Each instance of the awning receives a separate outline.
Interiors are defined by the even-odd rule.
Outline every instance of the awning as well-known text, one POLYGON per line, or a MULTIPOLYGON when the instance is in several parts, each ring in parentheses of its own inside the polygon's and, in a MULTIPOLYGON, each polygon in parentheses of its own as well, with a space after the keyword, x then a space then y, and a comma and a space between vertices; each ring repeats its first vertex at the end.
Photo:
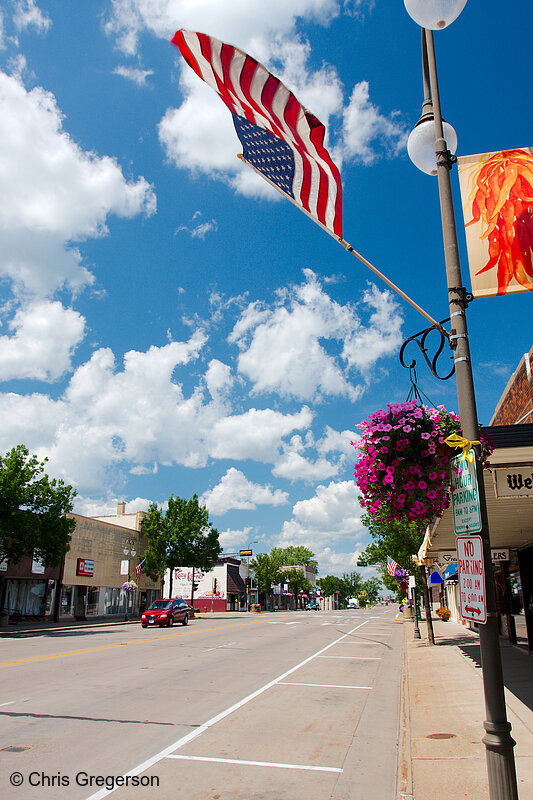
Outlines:
POLYGON ((443 579, 446 580, 450 578, 458 573, 458 569, 457 564, 450 564, 445 570, 443 574, 443 579))
POLYGON ((438 572, 433 572, 430 577, 430 583, 433 584, 441 584, 443 583, 443 579, 438 572))
POLYGON ((230 565, 228 565, 227 580, 227 594, 238 594, 246 591, 246 586, 237 568, 232 570, 230 565))

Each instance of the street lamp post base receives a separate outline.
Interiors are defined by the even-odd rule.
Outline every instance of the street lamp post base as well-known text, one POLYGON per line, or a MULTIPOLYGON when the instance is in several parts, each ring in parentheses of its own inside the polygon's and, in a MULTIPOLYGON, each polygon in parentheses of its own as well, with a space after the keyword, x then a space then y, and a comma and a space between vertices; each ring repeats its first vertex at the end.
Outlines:
POLYGON ((490 796, 502 800, 518 800, 516 773, 515 763, 513 755, 513 749, 516 743, 510 734, 511 726, 510 722, 493 722, 485 721, 484 726, 486 733, 482 740, 486 748, 487 765, 488 773, 490 796))

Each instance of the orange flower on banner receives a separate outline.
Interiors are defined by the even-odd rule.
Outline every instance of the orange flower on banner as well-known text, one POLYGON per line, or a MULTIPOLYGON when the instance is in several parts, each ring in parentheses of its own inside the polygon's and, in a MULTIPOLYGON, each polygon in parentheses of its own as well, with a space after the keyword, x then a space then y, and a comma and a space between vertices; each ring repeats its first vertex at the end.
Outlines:
POLYGON ((489 259, 486 265, 475 274, 479 275, 497 267, 498 295, 505 294, 512 278, 527 290, 533 290, 533 267, 532 263, 533 241, 533 158, 526 150, 516 149, 491 154, 487 160, 481 161, 472 175, 473 189, 466 207, 471 208, 473 218, 466 223, 466 227, 480 221, 483 229, 482 238, 488 240, 489 259))

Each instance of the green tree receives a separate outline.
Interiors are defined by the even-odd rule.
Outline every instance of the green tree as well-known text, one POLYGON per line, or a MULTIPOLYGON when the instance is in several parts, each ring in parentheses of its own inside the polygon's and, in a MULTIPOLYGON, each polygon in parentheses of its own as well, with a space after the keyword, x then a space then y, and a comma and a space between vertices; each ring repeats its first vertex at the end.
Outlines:
POLYGON ((73 500, 76 494, 75 490, 61 480, 51 479, 44 471, 48 458, 40 462, 23 444, 16 446, 4 456, 0 456, 0 561, 7 559, 9 563, 17 563, 22 557, 35 555, 41 558, 46 567, 60 565, 68 551, 72 533, 76 524, 74 519, 66 516, 73 508, 73 500))
MULTIPOLYGON (((151 504, 142 523, 142 531, 148 539, 148 546, 143 556, 145 560, 145 572, 154 580, 162 578, 168 568, 170 571, 170 597, 172 593, 173 572, 180 565, 208 571, 221 553, 218 531, 210 525, 208 512, 205 506, 200 506, 196 493, 189 500, 170 495, 166 512, 156 504, 151 504)), ((194 601, 194 580, 191 601, 194 601)))
POLYGON ((337 576, 328 575, 323 577, 324 578, 317 579, 317 584, 321 589, 324 596, 327 597, 331 596, 337 592, 339 593, 339 599, 342 594, 344 600, 345 596, 346 585, 342 579, 337 576))
POLYGON ((380 580, 376 577, 372 577, 363 582, 362 587, 362 591, 366 592, 366 600, 368 605, 372 605, 376 602, 378 598, 382 588, 382 584, 380 580))
POLYGON ((418 551, 424 539, 425 530, 419 528, 418 524, 395 520, 389 522, 380 518, 375 518, 365 515, 362 519, 363 524, 368 528, 373 541, 360 556, 360 563, 378 566, 382 582, 390 590, 395 593, 398 601, 402 601, 404 597, 404 592, 400 587, 397 580, 387 572, 387 556, 393 558, 402 568, 406 569, 415 577, 418 596, 423 596, 425 608, 429 642, 434 645, 434 638, 428 589, 425 571, 425 567, 420 567, 413 563, 412 558, 418 551))
POLYGON ((272 587, 280 582, 282 578, 282 574, 280 571, 279 553, 273 552, 280 549, 275 547, 271 554, 261 553, 251 560, 251 565, 254 571, 259 590, 263 594, 268 598, 273 609, 272 587))
POLYGON ((343 588, 342 593, 344 602, 351 597, 357 597, 362 589, 363 579, 360 573, 353 571, 350 573, 344 573, 342 577, 343 583, 343 588))
POLYGON ((271 551, 271 556, 279 561, 282 566, 293 566, 306 565, 317 569, 318 563, 313 552, 308 548, 304 546, 288 546, 284 548, 274 547, 271 551))
POLYGON ((281 580, 288 583, 290 590, 297 599, 302 592, 309 592, 313 590, 313 587, 309 580, 305 577, 303 570, 297 568, 293 568, 288 570, 283 570, 281 574, 281 580))

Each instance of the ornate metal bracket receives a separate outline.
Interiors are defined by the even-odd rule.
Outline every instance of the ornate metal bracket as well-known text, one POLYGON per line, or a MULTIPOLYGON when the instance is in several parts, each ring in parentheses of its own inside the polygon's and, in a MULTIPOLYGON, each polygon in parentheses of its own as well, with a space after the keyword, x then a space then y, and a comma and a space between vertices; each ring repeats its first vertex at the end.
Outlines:
MULTIPOLYGON (((409 337, 403 344, 400 350, 399 356, 400 362, 404 368, 411 370, 415 368, 417 360, 413 359, 410 364, 405 363, 404 354, 407 347, 411 342, 415 342, 423 356, 432 374, 439 380, 447 380, 452 377, 455 371, 455 367, 453 364, 450 373, 441 376, 438 372, 437 362, 447 342, 451 349, 450 335, 442 329, 435 326, 431 326, 409 337), (439 335, 440 341, 433 357, 428 356, 428 349, 426 346, 426 341, 429 335, 434 329, 439 335)), ((450 320, 448 318, 439 323, 441 325, 450 320)))

